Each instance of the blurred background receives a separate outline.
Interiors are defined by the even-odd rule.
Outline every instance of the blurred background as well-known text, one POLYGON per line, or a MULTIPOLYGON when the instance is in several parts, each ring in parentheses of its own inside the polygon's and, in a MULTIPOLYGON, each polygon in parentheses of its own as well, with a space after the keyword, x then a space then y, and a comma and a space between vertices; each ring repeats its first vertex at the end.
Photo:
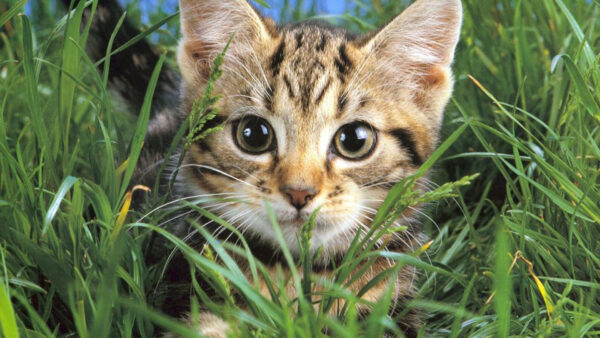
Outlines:
MULTIPOLYGON (((340 16, 351 9, 359 7, 364 7, 365 5, 358 2, 351 2, 335 0, 272 0, 265 1, 268 7, 261 5, 257 2, 251 1, 262 13, 273 18, 279 22, 287 22, 308 16, 324 16, 333 17, 340 16)), ((144 24, 150 23, 154 15, 161 12, 168 13, 173 13, 177 8, 178 0, 118 0, 121 5, 127 8, 131 12, 136 14, 140 22, 144 24)), ((26 7, 26 13, 30 15, 39 10, 41 6, 34 1, 29 1, 26 7)), ((57 0, 47 0, 48 7, 52 10, 56 9, 57 0)))
MULTIPOLYGON (((333 0, 273 0, 271 1, 266 1, 270 8, 258 5, 257 7, 265 14, 278 20, 282 18, 287 21, 290 17, 295 15, 291 12, 283 14, 281 9, 295 9, 315 15, 339 15, 347 11, 348 7, 353 7, 357 5, 345 1, 333 0)), ((148 13, 154 12, 158 6, 165 12, 174 12, 177 6, 177 0, 142 0, 138 2, 141 12, 143 22, 147 22, 149 18, 148 13)), ((125 6, 132 3, 134 0, 119 0, 120 3, 125 6)), ((256 5, 258 3, 252 2, 256 5)))
MULTIPOLYGON (((284 24, 309 18, 318 18, 326 20, 334 24, 344 26, 349 29, 358 32, 374 29, 379 25, 382 17, 386 22, 412 1, 407 0, 389 1, 376 0, 371 2, 353 1, 327 0, 267 0, 262 2, 250 1, 264 15, 273 18, 278 24, 284 24), (389 9, 392 2, 393 10, 389 9)), ((147 27, 165 17, 176 12, 178 0, 118 0, 127 11, 129 19, 141 27, 147 27)), ((36 28, 43 29, 41 23, 46 21, 48 17, 62 11, 62 5, 60 0, 50 0, 46 1, 29 1, 25 7, 25 14, 38 19, 33 21, 34 25, 38 24, 36 28)), ((171 45, 176 41, 178 34, 178 20, 173 19, 152 35, 151 40, 155 43, 171 45)))

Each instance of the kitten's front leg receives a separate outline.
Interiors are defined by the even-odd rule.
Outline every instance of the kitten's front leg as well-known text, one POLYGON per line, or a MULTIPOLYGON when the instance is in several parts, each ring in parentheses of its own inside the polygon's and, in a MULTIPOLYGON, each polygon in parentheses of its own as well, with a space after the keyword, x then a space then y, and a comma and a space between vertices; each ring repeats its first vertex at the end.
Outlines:
MULTIPOLYGON (((202 312, 193 318, 191 314, 185 320, 185 324, 201 335, 208 338, 226 338, 230 330, 229 324, 215 314, 208 312, 202 312)), ((163 334, 163 338, 174 338, 179 337, 172 333, 163 334)))
POLYGON ((230 330, 230 327, 228 323, 218 316, 212 313, 208 312, 200 312, 196 318, 188 317, 187 323, 191 327, 196 331, 206 337, 211 338, 225 338, 230 330))

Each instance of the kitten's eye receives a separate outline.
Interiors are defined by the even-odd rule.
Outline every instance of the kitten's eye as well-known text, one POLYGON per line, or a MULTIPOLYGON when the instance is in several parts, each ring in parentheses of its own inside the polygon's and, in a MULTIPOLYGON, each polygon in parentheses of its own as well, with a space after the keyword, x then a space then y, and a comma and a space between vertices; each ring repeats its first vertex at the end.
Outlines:
POLYGON ((374 148, 376 141, 376 135, 372 126, 362 122, 355 122, 341 127, 336 134, 334 140, 335 149, 339 155, 347 159, 354 160, 359 160, 368 156, 374 148))
POLYGON ((274 133, 272 128, 266 120, 256 116, 251 116, 243 118, 236 123, 234 129, 234 138, 238 146, 245 151, 252 154, 260 154, 272 150, 274 143, 274 133))

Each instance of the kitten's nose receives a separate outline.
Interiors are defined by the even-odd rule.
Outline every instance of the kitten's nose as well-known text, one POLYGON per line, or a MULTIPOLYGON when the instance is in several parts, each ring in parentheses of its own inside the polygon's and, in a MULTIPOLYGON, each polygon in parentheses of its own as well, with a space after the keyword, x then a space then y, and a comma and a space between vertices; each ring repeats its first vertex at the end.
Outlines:
POLYGON ((296 209, 301 210, 318 192, 313 188, 302 188, 286 186, 280 189, 288 198, 290 202, 296 209))

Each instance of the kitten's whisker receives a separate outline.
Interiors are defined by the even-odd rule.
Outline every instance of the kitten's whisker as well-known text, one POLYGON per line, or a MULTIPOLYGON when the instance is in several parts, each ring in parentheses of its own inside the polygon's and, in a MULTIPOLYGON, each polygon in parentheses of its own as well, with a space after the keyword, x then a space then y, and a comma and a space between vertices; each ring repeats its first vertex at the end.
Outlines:
MULTIPOLYGON (((250 217, 248 216, 252 214, 257 211, 255 210, 249 209, 241 215, 237 217, 231 218, 233 219, 227 222, 233 225, 238 229, 240 229, 241 226, 239 225, 235 225, 235 223, 237 223, 239 219, 243 217, 246 218, 246 220, 242 222, 242 224, 248 221, 246 217, 250 217)), ((231 237, 232 236, 236 233, 232 232, 231 232, 224 241, 224 242, 228 242, 231 237)), ((239 237, 237 241, 236 239, 236 244, 239 239, 239 237)))
POLYGON ((388 174, 384 174, 379 176, 373 180, 361 185, 360 187, 363 187, 379 181, 388 177, 388 174))
POLYGON ((239 170, 250 177, 256 179, 254 180, 260 181, 260 179, 256 176, 252 174, 246 170, 234 164, 232 164, 230 165, 239 170))
MULTIPOLYGON (((198 232, 198 231, 199 230, 195 229, 191 231, 188 234, 182 238, 182 240, 185 244, 186 243, 192 239, 198 232)), ((207 222, 206 224, 203 225, 207 225, 211 222, 207 222)), ((197 218, 196 222, 198 220, 197 218)))
MULTIPOLYGON (((251 72, 244 62, 237 57, 234 57, 229 60, 235 61, 236 64, 242 68, 251 79, 253 81, 256 83, 259 83, 264 86, 264 85, 265 84, 260 81, 259 80, 253 72, 251 72)), ((265 90, 264 87, 263 90, 265 90)))
POLYGON ((367 80, 380 69, 383 67, 379 65, 372 70, 368 72, 364 75, 359 78, 358 79, 358 75, 362 72, 362 69, 356 72, 346 88, 342 96, 345 100, 350 93, 350 92, 357 88, 360 88, 364 83, 367 80))
POLYGON ((403 179, 406 175, 405 171, 404 170, 401 170, 387 174, 382 175, 376 178, 376 179, 369 182, 361 185, 361 188, 363 188, 371 186, 385 181, 390 182, 397 182, 403 179))
POLYGON ((251 52, 253 59, 255 63, 261 74, 264 81, 264 84, 270 88, 271 87, 267 78, 266 73, 255 51, 255 50, 252 49, 251 52))
POLYGON ((232 112, 228 117, 227 121, 230 121, 238 118, 241 117, 252 114, 257 114, 259 115, 266 110, 262 107, 260 106, 256 106, 248 105, 246 106, 241 106, 232 111, 232 112))
MULTIPOLYGON (((237 57, 234 57, 230 60, 237 62, 235 63, 243 68, 243 69, 250 77, 254 82, 259 83, 264 86, 269 84, 268 83, 265 76, 265 81, 264 83, 260 81, 256 75, 252 72, 251 72, 247 66, 244 61, 237 57)), ((267 89, 263 87, 265 90, 267 89)))
POLYGON ((430 216, 426 214, 426 213, 419 209, 411 206, 408 206, 408 209, 424 217, 434 224, 434 225, 438 231, 439 232, 441 232, 441 230, 439 226, 435 220, 430 216))
MULTIPOLYGON (((228 206, 229 205, 237 203, 235 202, 228 202, 226 203, 220 203, 214 204, 210 206, 203 206, 204 209, 207 210, 211 208, 216 211, 228 206)), ((163 225, 171 222, 177 219, 195 212, 193 209, 178 215, 166 221, 162 222, 159 226, 163 226, 163 225)))
POLYGON ((239 225, 238 229, 240 229, 241 237, 236 240, 235 245, 243 238, 246 239, 246 232, 251 228, 250 225, 254 222, 257 215, 259 214, 260 210, 256 209, 255 209, 253 213, 249 215, 247 219, 239 225))
POLYGON ((370 222, 374 221, 373 220, 373 218, 364 213, 359 211, 358 213, 360 217, 361 216, 364 219, 368 220, 370 222))
POLYGON ((185 216, 193 212, 193 210, 191 210, 177 215, 167 220, 160 223, 159 224, 158 226, 161 227, 166 224, 171 222, 183 216, 185 216))
MULTIPOLYGON (((161 271, 160 277, 157 282, 154 289, 153 293, 156 294, 161 281, 170 263, 171 264, 172 263, 172 259, 179 249, 178 247, 174 247, 170 252, 161 271)), ((182 242, 186 243, 197 234, 197 230, 192 231, 182 238, 182 242)), ((205 226, 208 224, 213 221, 209 221, 202 226, 205 226)), ((199 217, 194 221, 196 222, 201 218, 199 217)))
MULTIPOLYGON (((362 222, 361 221, 357 219, 357 221, 360 226, 360 228, 365 236, 368 234, 371 229, 362 222)), ((376 242, 376 244, 380 247, 382 246, 384 242, 383 241, 380 237, 376 242)))
POLYGON ((142 221, 151 214, 161 209, 185 200, 193 199, 197 198, 206 197, 223 196, 228 195, 227 197, 231 197, 233 195, 238 195, 242 196, 241 194, 235 193, 219 193, 217 194, 205 194, 188 196, 176 199, 163 204, 153 209, 144 215, 137 221, 138 223, 142 221))
POLYGON ((251 225, 253 222, 255 218, 260 212, 259 210, 255 210, 255 212, 250 215, 244 222, 240 223, 239 228, 243 237, 246 238, 245 235, 247 231, 251 229, 251 225))
POLYGON ((235 94, 237 95, 229 95, 223 98, 226 98, 224 99, 233 98, 238 98, 236 97, 246 98, 251 100, 255 102, 256 103, 261 103, 261 101, 256 98, 252 96, 239 94, 235 94))
POLYGON ((362 72, 364 68, 369 62, 371 58, 371 57, 375 56, 375 49, 372 49, 362 60, 349 82, 348 80, 348 85, 344 91, 341 96, 343 100, 344 99, 346 98, 348 92, 352 89, 354 89, 354 84, 356 80, 356 79, 362 72))
MULTIPOLYGON (((408 243, 402 236, 403 235, 411 237, 418 242, 417 240, 411 232, 407 230, 400 233, 396 232, 391 233, 391 237, 399 241, 408 248, 414 247, 408 243)), ((373 218, 359 211, 359 215, 363 218, 371 222, 373 221, 373 218)), ((359 221, 362 228, 363 233, 372 230, 363 223, 359 221)), ((376 244, 378 247, 382 247, 384 243, 382 238, 377 240, 376 244)), ((397 220, 391 225, 397 227, 402 226, 397 220)), ((412 223, 411 221, 407 223, 412 223)))
POLYGON ((400 181, 404 176, 404 172, 400 173, 396 172, 396 173, 382 175, 371 181, 361 185, 358 190, 363 190, 370 187, 374 186, 380 183, 390 183, 394 182, 394 184, 400 181), (388 180, 384 182, 385 179, 388 179, 388 180))
POLYGON ((249 80, 244 76, 240 73, 239 74, 238 69, 233 67, 226 64, 225 64, 221 66, 223 70, 229 72, 227 73, 232 74, 236 76, 246 83, 246 85, 250 88, 252 92, 258 96, 263 96, 266 89, 262 88, 258 88, 255 83, 249 80))
POLYGON ((171 159, 163 158, 159 160, 158 160, 147 166, 143 172, 139 175, 139 179, 137 180, 140 180, 150 173, 153 170, 160 165, 161 165, 166 161, 171 159))
MULTIPOLYGON (((227 216, 224 213, 220 218, 224 220, 233 227, 237 227, 236 224, 237 221, 242 218, 249 214, 253 211, 250 207, 245 209, 240 210, 236 209, 232 210, 227 216), (230 218, 229 214, 233 214, 234 216, 230 218)), ((224 226, 220 225, 221 229, 215 236, 213 237, 217 237, 226 230, 229 230, 224 226)), ((233 232, 227 237, 229 238, 233 232)))
MULTIPOLYGON (((410 235, 407 231, 404 231, 400 233, 398 232, 393 232, 391 235, 393 241, 395 241, 399 242, 405 247, 410 250, 414 248, 413 247, 401 234, 407 235, 411 236, 410 235)), ((400 227, 401 225, 394 223, 395 226, 400 227)))
POLYGON ((366 201, 379 202, 383 202, 386 200, 382 199, 361 199, 362 201, 366 201))
MULTIPOLYGON (((376 213, 377 211, 377 209, 369 207, 361 203, 352 202, 348 205, 359 208, 361 210, 367 210, 371 212, 372 213, 376 213)), ((361 200, 364 201, 368 201, 366 200, 361 200)))
POLYGON ((181 166, 181 168, 190 167, 205 169, 207 169, 220 174, 227 177, 246 185, 253 187, 258 189, 259 187, 255 185, 243 180, 236 177, 219 169, 207 165, 193 164, 188 164, 181 166))
MULTIPOLYGON (((260 96, 266 96, 270 98, 270 94, 268 89, 266 88, 270 85, 269 84, 265 76, 265 83, 261 82, 248 68, 239 58, 231 58, 231 60, 237 63, 248 74, 252 81, 254 81, 253 85, 252 86, 253 90, 258 88, 254 85, 254 83, 259 83, 260 83, 262 87, 258 90, 257 91, 260 96)), ((230 69, 230 71, 234 70, 235 69, 230 69)))
POLYGON ((359 190, 363 190, 380 186, 386 186, 390 185, 392 186, 399 182, 400 181, 387 181, 383 182, 380 182, 366 186, 361 187, 359 190))

